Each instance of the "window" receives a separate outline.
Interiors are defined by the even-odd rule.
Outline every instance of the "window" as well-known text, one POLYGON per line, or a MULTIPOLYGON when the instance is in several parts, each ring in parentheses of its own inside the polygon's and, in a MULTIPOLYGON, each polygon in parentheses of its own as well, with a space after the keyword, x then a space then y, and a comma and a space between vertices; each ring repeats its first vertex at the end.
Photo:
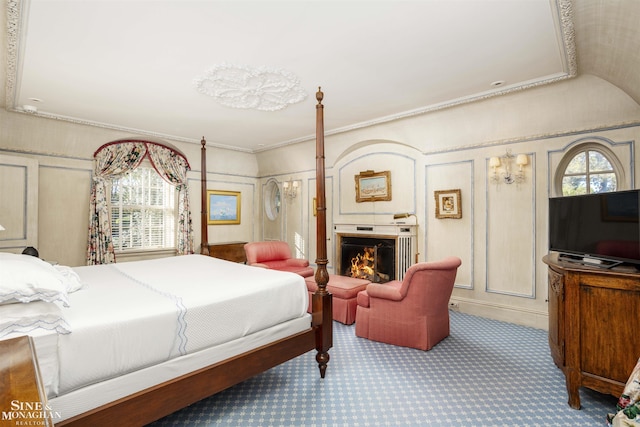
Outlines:
POLYGON ((280 212, 281 204, 281 195, 279 187, 275 180, 271 180, 266 184, 265 193, 265 211, 268 218, 273 221, 276 220, 280 212))
POLYGON ((595 144, 587 144, 578 147, 568 153, 564 161, 560 163, 560 168, 563 172, 561 178, 561 194, 565 196, 608 192, 615 191, 618 187, 618 174, 615 164, 613 154, 595 144))
POLYGON ((167 249, 175 248, 176 200, 176 192, 175 187, 165 181, 147 162, 112 183, 111 192, 111 219, 114 251, 167 249))

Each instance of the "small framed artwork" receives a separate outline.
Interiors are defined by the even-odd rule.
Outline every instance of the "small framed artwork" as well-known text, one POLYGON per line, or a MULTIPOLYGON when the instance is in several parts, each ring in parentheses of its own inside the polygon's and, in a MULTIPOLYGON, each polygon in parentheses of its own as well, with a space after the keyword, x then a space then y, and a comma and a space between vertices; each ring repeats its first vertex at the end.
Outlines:
POLYGON ((240 224, 241 212, 241 193, 239 192, 216 190, 207 190, 207 197, 208 201, 207 208, 208 225, 240 224))
POLYGON ((356 196, 356 203, 374 201, 392 201, 390 171, 376 172, 372 170, 366 170, 355 176, 356 196))
POLYGON ((436 204, 436 211, 435 215, 437 219, 450 218, 458 219, 462 218, 461 197, 461 189, 455 189, 453 190, 447 190, 435 191, 434 193, 436 204))

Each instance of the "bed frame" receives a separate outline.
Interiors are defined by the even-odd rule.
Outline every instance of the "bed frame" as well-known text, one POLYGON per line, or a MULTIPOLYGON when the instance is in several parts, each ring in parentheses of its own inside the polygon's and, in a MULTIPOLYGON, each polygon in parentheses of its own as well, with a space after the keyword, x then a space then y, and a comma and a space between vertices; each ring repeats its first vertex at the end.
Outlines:
MULTIPOLYGON (((316 358, 321 378, 325 377, 329 355, 328 351, 332 346, 332 298, 326 287, 329 277, 327 270, 325 177, 323 100, 323 94, 319 88, 316 95, 316 175, 317 221, 317 269, 315 274, 318 290, 312 295, 312 320, 310 328, 304 331, 196 371, 144 390, 56 424, 56 426, 143 426, 248 379, 269 369, 314 349, 317 351, 316 358)), ((201 253, 209 256, 206 210, 206 142, 203 137, 201 144, 202 228, 201 253)))

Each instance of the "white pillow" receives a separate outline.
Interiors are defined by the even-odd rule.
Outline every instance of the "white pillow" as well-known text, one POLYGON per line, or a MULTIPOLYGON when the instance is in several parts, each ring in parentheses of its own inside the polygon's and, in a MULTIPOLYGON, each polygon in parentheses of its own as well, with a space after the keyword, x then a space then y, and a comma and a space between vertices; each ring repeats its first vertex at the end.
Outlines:
POLYGON ((0 306, 0 338, 15 332, 24 333, 28 333, 33 331, 38 328, 55 331, 62 334, 67 334, 71 332, 71 328, 63 317, 62 310, 57 304, 49 302, 39 301, 26 304, 6 304, 0 306))
POLYGON ((0 253, 0 304, 19 302, 26 303, 40 300, 48 302, 60 301, 64 306, 69 306, 67 295, 67 281, 62 273, 57 270, 50 264, 36 257, 28 255, 5 253, 0 253))
POLYGON ((68 266, 58 265, 54 265, 54 268, 62 274, 65 280, 66 288, 67 293, 71 293, 76 291, 82 288, 84 284, 80 279, 79 275, 72 268, 68 266))

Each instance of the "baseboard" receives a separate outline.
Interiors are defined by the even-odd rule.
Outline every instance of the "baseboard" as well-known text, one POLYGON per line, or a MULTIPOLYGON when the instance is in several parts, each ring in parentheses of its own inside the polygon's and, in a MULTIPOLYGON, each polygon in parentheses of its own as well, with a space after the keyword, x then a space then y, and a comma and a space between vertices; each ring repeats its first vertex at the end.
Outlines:
POLYGON ((450 300, 451 309, 465 313, 478 316, 535 328, 539 329, 548 330, 548 312, 537 311, 483 301, 452 297, 450 300))

